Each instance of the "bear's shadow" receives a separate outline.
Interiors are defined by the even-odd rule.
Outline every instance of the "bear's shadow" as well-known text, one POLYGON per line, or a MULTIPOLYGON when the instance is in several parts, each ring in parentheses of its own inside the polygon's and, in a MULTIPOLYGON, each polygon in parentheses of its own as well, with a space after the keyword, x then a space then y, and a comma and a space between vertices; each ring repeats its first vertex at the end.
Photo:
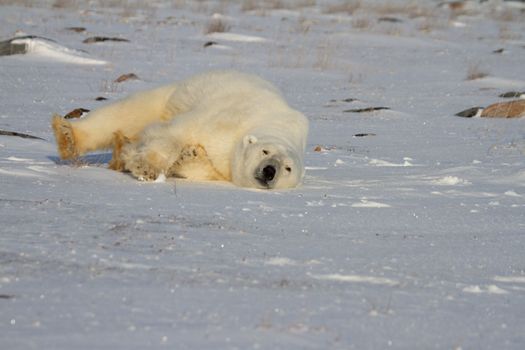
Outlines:
POLYGON ((65 160, 61 159, 57 156, 48 156, 47 158, 53 162, 58 165, 70 165, 72 166, 85 165, 89 166, 90 165, 98 166, 105 165, 107 166, 110 161, 112 157, 112 153, 99 153, 97 154, 93 154, 82 156, 76 159, 72 160, 65 160))

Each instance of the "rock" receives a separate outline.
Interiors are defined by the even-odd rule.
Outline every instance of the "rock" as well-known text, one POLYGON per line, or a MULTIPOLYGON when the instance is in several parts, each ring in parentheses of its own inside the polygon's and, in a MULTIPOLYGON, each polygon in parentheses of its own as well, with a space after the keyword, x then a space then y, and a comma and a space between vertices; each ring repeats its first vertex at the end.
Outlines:
POLYGON ((39 56, 53 61, 80 64, 92 64, 97 65, 102 64, 106 64, 107 62, 100 60, 89 58, 85 51, 68 48, 59 44, 53 40, 33 35, 23 35, 4 41, 0 41, 0 56, 24 54, 39 56))
POLYGON ((480 116, 481 113, 483 109, 482 107, 473 107, 468 109, 467 109, 457 113, 455 115, 460 117, 471 118, 473 117, 480 116))
POLYGON ((91 44, 93 43, 109 41, 120 42, 129 42, 129 40, 122 38, 114 37, 94 36, 95 37, 90 37, 84 40, 83 43, 87 44, 91 44))
POLYGON ((77 108, 68 113, 63 117, 66 119, 73 119, 80 118, 90 111, 90 110, 83 108, 77 108))
POLYGON ((16 132, 3 130, 0 130, 0 135, 5 136, 12 136, 31 139, 45 140, 45 139, 31 135, 23 133, 16 132))
POLYGON ((403 21, 400 19, 395 17, 391 17, 385 16, 387 17, 382 17, 378 18, 378 22, 398 23, 402 23, 403 21))
POLYGON ((391 108, 385 107, 369 107, 365 108, 362 108, 345 110, 342 112, 347 113, 364 113, 382 110, 388 110, 391 108))
POLYGON ((73 26, 75 27, 70 27, 64 28, 67 30, 79 33, 87 31, 85 27, 79 27, 73 26))
POLYGON ((506 92, 499 95, 499 97, 504 98, 525 98, 525 92, 509 91, 511 92, 506 92))
POLYGON ((129 74, 124 74, 120 76, 116 79, 113 81, 117 83, 123 82, 129 80, 136 80, 140 78, 135 74, 133 73, 127 73, 129 74))
POLYGON ((525 100, 515 100, 513 101, 496 103, 489 106, 482 111, 481 117, 490 118, 517 118, 525 116, 525 100))
POLYGON ((27 40, 31 40, 35 39, 45 41, 56 43, 54 40, 33 35, 29 35, 25 36, 21 36, 12 38, 4 41, 0 41, 0 56, 14 55, 19 54, 26 54, 28 51, 28 47, 27 40))

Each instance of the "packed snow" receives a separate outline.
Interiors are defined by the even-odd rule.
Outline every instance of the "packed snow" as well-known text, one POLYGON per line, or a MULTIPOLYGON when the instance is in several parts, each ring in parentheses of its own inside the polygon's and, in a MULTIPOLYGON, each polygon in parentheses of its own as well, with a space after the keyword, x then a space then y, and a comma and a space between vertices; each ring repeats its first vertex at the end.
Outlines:
POLYGON ((0 135, 0 349, 9 349, 441 349, 524 349, 525 339, 525 119, 460 118, 453 115, 465 109, 504 101, 499 95, 509 91, 525 91, 525 6, 519 1, 451 2, 402 0, 361 2, 313 1, 89 1, 0 1, 0 42, 29 34, 54 40, 24 54, 0 56, 0 129, 38 136, 46 140, 0 135), (72 163, 59 160, 49 122, 54 112, 63 115, 76 108, 93 109, 131 94, 217 67, 256 73, 278 86, 292 106, 308 116, 310 123, 304 183, 296 189, 283 191, 248 190, 222 182, 193 182, 169 178, 147 184, 106 168, 111 153, 90 154, 72 163), (119 37, 130 41, 82 42, 91 36, 119 37), (224 21, 225 32, 209 33, 212 20, 224 21), (115 83, 117 76, 134 72, 140 79, 115 83))

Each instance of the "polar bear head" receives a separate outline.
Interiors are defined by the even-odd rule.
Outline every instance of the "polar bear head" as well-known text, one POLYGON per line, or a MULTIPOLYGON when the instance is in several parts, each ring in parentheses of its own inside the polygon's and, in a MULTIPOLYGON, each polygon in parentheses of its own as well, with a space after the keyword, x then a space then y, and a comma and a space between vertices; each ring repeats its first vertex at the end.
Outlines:
POLYGON ((266 189, 292 188, 297 186, 301 181, 304 175, 303 152, 298 150, 289 143, 274 137, 265 137, 250 135, 246 135, 236 149, 232 162, 232 179, 233 183, 239 186, 266 189))

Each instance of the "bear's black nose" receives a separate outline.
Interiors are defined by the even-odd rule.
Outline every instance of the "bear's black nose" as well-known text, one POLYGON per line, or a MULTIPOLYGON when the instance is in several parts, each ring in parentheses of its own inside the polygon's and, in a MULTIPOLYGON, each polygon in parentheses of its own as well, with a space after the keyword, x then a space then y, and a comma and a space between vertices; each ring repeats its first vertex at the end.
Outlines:
POLYGON ((266 183, 267 183, 273 180, 275 176, 276 172, 276 168, 275 167, 271 165, 268 165, 263 168, 263 177, 266 183))

